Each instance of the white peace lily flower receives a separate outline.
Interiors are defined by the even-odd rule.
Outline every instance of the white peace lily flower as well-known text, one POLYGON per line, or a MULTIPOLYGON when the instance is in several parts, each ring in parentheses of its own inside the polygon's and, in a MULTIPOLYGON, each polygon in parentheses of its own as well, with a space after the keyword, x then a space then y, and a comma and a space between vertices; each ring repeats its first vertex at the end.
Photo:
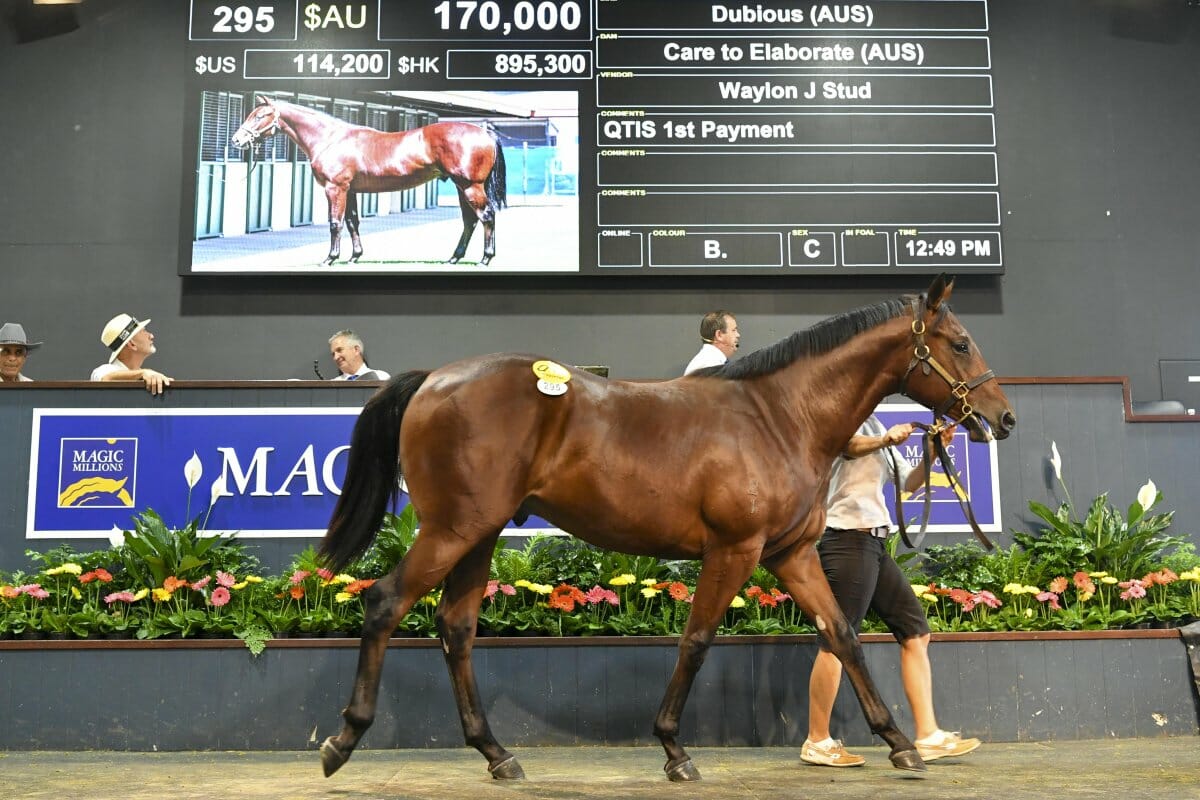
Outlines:
POLYGON ((1051 451, 1050 462, 1054 470, 1056 478, 1060 481, 1062 480, 1062 463, 1056 444, 1056 442, 1052 441, 1051 446, 1051 451))
POLYGON ((1137 500, 1144 512, 1149 511, 1153 505, 1157 497, 1158 491, 1156 486, 1152 480, 1148 480, 1146 484, 1141 487, 1137 494, 1137 500))
POLYGON ((210 492, 210 508, 215 504, 218 498, 227 494, 226 474, 223 472, 217 479, 213 481, 210 492))
POLYGON ((202 465, 195 450, 192 456, 184 465, 184 476, 188 486, 189 490, 193 489, 199 481, 202 475, 202 465))
POLYGON ((116 548, 121 547, 125 541, 125 532, 117 526, 114 525, 108 537, 111 547, 116 548))

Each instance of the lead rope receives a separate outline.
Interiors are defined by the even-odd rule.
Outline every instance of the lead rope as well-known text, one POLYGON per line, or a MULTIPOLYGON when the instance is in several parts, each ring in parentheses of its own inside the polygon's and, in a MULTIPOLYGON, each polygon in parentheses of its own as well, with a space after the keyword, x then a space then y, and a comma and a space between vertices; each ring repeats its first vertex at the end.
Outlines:
POLYGON ((901 499, 903 488, 900 483, 899 469, 889 446, 885 451, 892 467, 895 492, 896 517, 901 537, 907 547, 914 550, 919 548, 925 537, 931 510, 931 479, 932 467, 929 455, 932 448, 950 484, 950 488, 964 513, 974 534, 987 550, 994 550, 994 545, 982 531, 975 518, 969 500, 963 501, 966 493, 940 436, 947 425, 936 417, 933 425, 913 421, 912 425, 925 431, 922 437, 924 481, 923 513, 920 531, 914 540, 910 540, 905 523, 901 499))

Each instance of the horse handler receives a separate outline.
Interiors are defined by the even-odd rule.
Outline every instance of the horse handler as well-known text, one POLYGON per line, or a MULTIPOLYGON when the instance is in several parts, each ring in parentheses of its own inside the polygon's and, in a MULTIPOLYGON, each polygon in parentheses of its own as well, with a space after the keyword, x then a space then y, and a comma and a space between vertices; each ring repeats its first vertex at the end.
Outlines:
MULTIPOLYGON (((873 414, 858 430, 832 467, 827 503, 826 529, 818 545, 822 566, 834 594, 851 628, 858 632, 869 609, 875 609, 901 645, 901 679, 914 716, 916 728, 915 746, 924 761, 964 755, 978 748, 981 741, 939 728, 933 708, 931 668, 927 650, 931 634, 925 612, 906 578, 885 547, 892 523, 882 487, 893 477, 893 462, 904 490, 912 492, 922 485, 924 470, 914 470, 896 446, 906 441, 914 430, 911 424, 899 424, 885 430, 881 421, 873 414)), ((802 746, 801 759, 807 763, 834 767, 862 766, 866 759, 847 751, 840 740, 833 739, 829 730, 831 714, 841 680, 842 664, 830 651, 822 633, 819 651, 810 676, 808 737, 802 746)), ((941 432, 943 445, 950 444, 954 425, 941 432)))

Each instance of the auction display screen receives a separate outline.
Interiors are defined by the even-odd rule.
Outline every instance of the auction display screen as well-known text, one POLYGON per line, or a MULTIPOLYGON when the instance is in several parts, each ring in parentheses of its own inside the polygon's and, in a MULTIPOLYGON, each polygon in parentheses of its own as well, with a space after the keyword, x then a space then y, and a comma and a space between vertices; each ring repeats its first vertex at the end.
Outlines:
POLYGON ((942 271, 997 274, 1004 271, 987 0, 878 0, 866 3, 694 2, 687 0, 386 0, 341 2, 191 0, 180 274, 330 274, 891 275, 942 271))

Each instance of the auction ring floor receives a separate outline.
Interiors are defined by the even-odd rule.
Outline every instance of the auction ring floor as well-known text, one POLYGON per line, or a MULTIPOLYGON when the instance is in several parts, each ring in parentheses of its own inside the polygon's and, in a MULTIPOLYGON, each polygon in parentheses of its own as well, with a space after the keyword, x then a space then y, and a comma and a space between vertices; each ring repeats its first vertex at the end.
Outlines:
POLYGON ((704 779, 694 784, 669 784, 662 771, 663 755, 659 747, 542 747, 515 751, 529 777, 525 781, 501 782, 489 778, 482 758, 467 748, 359 751, 333 778, 322 778, 317 752, 0 752, 0 796, 7 798, 86 797, 90 800, 237 799, 301 800, 306 798, 429 800, 504 800, 554 798, 609 800, 839 798, 1026 800, 1104 798, 1126 795, 1200 798, 1200 737, 987 744, 965 758, 933 762, 924 777, 891 768, 883 747, 851 748, 869 758, 866 767, 839 770, 800 763, 797 748, 694 748, 689 750, 704 779))

